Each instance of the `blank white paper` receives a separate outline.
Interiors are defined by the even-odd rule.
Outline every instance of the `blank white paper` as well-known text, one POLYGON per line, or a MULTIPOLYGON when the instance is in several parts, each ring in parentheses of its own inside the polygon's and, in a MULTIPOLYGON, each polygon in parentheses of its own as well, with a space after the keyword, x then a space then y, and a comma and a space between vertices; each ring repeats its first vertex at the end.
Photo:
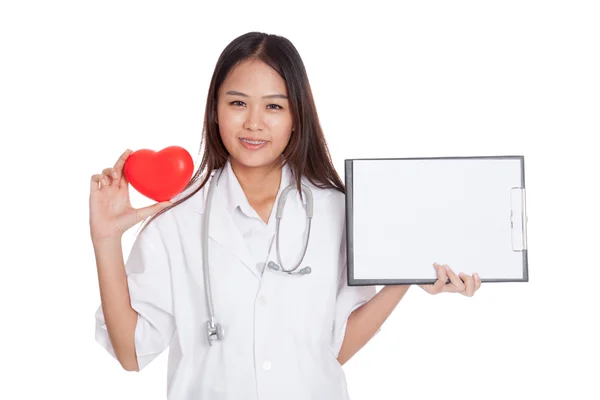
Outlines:
POLYGON ((479 274, 483 281, 527 281, 526 216, 522 157, 493 158, 495 157, 359 160, 350 160, 351 168, 346 184, 351 186, 348 211, 349 215, 349 265, 351 280, 382 284, 391 283, 414 283, 436 280, 436 273, 432 263, 448 264, 456 273, 479 274))

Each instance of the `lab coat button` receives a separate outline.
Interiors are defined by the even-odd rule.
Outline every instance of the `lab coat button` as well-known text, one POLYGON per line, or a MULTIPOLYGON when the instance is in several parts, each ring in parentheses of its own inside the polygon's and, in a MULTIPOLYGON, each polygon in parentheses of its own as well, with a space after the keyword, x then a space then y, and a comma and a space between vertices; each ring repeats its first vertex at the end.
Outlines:
POLYGON ((263 364, 263 369, 268 371, 269 370, 271 369, 271 362, 267 361, 266 360, 263 364))
POLYGON ((260 305, 264 305, 266 304, 266 300, 264 296, 261 295, 258 299, 258 304, 260 305))

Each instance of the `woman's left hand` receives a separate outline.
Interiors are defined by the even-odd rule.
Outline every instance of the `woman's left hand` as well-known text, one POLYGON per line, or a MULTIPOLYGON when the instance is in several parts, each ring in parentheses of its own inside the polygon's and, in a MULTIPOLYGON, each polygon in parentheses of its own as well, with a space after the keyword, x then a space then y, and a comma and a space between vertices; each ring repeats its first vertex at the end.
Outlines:
POLYGON ((471 298, 481 286, 481 280, 478 274, 476 273, 472 276, 462 273, 457 276, 448 265, 433 264, 436 269, 438 278, 436 282, 432 284, 418 285, 429 294, 438 294, 444 292, 456 292, 471 298), (450 281, 448 284, 448 278, 450 281))

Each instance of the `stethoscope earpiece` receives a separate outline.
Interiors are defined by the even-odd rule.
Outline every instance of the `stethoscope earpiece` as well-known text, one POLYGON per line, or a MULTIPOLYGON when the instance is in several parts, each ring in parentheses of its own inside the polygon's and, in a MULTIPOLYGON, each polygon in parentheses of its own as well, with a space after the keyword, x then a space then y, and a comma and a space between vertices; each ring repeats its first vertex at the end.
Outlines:
POLYGON ((304 268, 299 271, 299 274, 304 275, 310 274, 311 272, 311 268, 307 266, 307 267, 304 268))
MULTIPOLYGON (((311 267, 308 266, 301 269, 301 270, 297 272, 289 271, 282 271, 290 275, 306 275, 311 273, 312 272, 311 267)), ((268 268, 269 268, 275 271, 279 271, 280 270, 280 266, 275 263, 276 262, 270 261, 268 264, 268 268)))

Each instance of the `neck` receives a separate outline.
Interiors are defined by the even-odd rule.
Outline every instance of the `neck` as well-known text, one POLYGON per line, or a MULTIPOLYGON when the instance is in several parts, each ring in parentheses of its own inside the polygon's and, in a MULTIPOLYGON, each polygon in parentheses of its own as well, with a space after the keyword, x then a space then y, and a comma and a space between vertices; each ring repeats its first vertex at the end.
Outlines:
POLYGON ((231 159, 231 163, 232 169, 238 180, 245 194, 248 199, 276 198, 281 182, 282 174, 282 166, 280 162, 276 162, 270 165, 262 167, 249 167, 242 165, 231 159))

